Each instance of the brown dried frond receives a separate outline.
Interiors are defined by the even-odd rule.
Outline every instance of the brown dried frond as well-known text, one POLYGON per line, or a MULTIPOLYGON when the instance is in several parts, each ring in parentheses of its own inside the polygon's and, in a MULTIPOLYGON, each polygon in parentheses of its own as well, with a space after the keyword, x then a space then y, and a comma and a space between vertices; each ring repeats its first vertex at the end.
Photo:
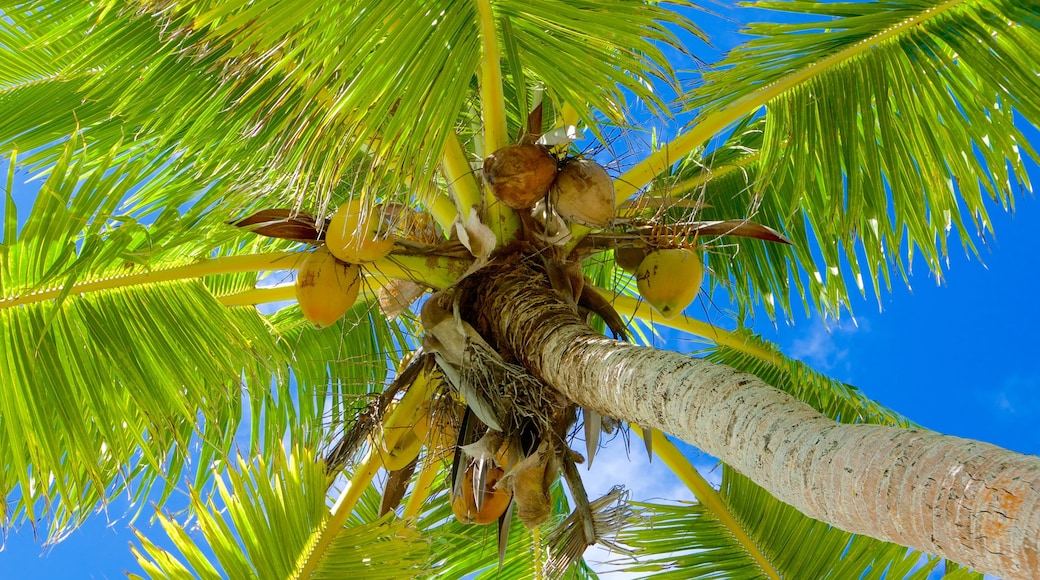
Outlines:
POLYGON ((589 503, 594 541, 588 542, 585 536, 585 524, 581 511, 576 509, 545 537, 545 543, 550 553, 550 557, 545 567, 546 577, 553 578, 561 577, 574 562, 581 558, 587 548, 595 543, 601 544, 616 552, 632 554, 632 550, 624 547, 613 541, 621 529, 633 516, 633 512, 628 502, 628 492, 620 486, 615 486, 604 496, 589 503))

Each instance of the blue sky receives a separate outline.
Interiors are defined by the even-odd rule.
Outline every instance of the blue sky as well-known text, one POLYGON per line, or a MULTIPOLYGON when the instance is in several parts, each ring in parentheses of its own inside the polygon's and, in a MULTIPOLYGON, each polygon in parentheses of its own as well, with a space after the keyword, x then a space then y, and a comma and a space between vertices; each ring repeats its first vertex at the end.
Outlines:
MULTIPOLYGON (((930 429, 954 435, 982 440, 1024 453, 1040 454, 1040 360, 1035 329, 1040 328, 1040 306, 1037 302, 1040 261, 1040 203, 1030 195, 1022 195, 1012 216, 994 207, 991 216, 996 234, 982 249, 981 260, 968 257, 955 241, 951 246, 949 269, 941 286, 924 267, 913 272, 910 289, 899 284, 880 298, 881 311, 873 296, 853 300, 855 317, 827 323, 796 310, 792 321, 775 327, 763 314, 752 323, 755 330, 781 345, 784 351, 841 380, 850 382, 878 401, 930 429)), ((127 546, 134 539, 125 522, 126 503, 117 502, 69 538, 45 552, 26 525, 8 535, 4 552, 0 552, 0 577, 75 578, 122 578, 124 569, 138 571, 127 546)), ((660 461, 647 466, 641 452, 633 452, 632 464, 627 462, 618 445, 611 453, 597 457, 596 472, 588 478, 591 496, 598 496, 617 481, 629 485, 634 500, 657 498, 690 499, 689 493, 660 469, 660 461)), ((732 25, 710 27, 716 45, 723 49, 736 41, 732 25)), ((135 524, 155 539, 163 539, 162 531, 143 518, 135 524)), ((666 346, 681 351, 698 348, 698 343, 672 339, 666 346)), ((710 308, 712 322, 732 328, 733 322, 710 308)), ((703 319, 705 309, 696 303, 689 312, 703 319)), ((702 457, 694 462, 710 470, 710 458, 702 457)), ((19 190, 22 199, 32 196, 30 186, 19 190)), ((1033 168, 1032 181, 1040 184, 1040 172, 1033 168)), ((1040 145, 1040 135, 1030 131, 1034 144, 1040 145)), ((710 54, 695 48, 696 53, 707 58, 710 54)))

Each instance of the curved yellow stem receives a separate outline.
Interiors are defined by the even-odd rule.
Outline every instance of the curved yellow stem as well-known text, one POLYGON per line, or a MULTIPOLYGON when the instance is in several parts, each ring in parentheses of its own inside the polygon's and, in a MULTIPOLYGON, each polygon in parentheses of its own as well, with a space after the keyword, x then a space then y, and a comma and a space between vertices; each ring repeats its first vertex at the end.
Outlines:
POLYGON ((727 174, 741 169, 757 161, 761 158, 761 153, 757 151, 740 158, 733 163, 712 168, 707 168, 698 175, 694 177, 684 180, 668 188, 667 195, 671 197, 677 197, 701 187, 711 180, 719 178, 727 174))
POLYGON ((320 530, 315 532, 317 536, 313 547, 294 578, 301 579, 308 579, 313 575, 332 541, 345 524, 361 496, 381 467, 381 463, 378 454, 370 449, 355 471, 332 508, 331 513, 325 524, 320 530))
MULTIPOLYGON (((507 145, 510 141, 507 128, 499 49, 497 32, 490 0, 477 0, 483 52, 480 67, 481 71, 480 88, 485 152, 494 152, 507 145)), ((499 244, 514 239, 520 227, 519 218, 514 210, 497 201, 489 188, 485 193, 485 201, 487 225, 495 234, 499 244)))
POLYGON ((423 461, 423 465, 402 514, 404 518, 410 518, 418 516, 422 509, 426 501, 430 496, 433 490, 433 485, 439 472, 442 468, 441 461, 428 452, 423 461))
POLYGON ((296 299, 295 284, 286 284, 278 286, 253 288, 233 294, 219 297, 218 301, 226 307, 249 306, 274 302, 292 300, 296 299))
POLYGON ((600 288, 595 288, 598 292, 612 302, 614 308, 621 316, 636 317, 648 321, 656 325, 666 326, 708 339, 721 346, 726 346, 773 364, 780 364, 784 361, 782 357, 763 348, 734 333, 699 320, 683 316, 672 319, 661 317, 650 318, 653 312, 650 306, 633 297, 625 295, 615 295, 611 292, 600 288))
POLYGON ((427 209, 436 222, 446 234, 450 233, 451 227, 459 213, 452 199, 446 195, 439 193, 435 193, 431 199, 420 200, 427 209))
MULTIPOLYGON (((337 534, 342 529, 364 491, 382 466, 379 454, 370 449, 348 482, 333 507, 326 525, 316 532, 317 538, 313 543, 314 547, 309 553, 295 578, 306 579, 313 575, 325 553, 337 534)), ((388 449, 394 447, 407 428, 411 428, 419 408, 431 395, 433 383, 425 374, 421 374, 408 390, 392 412, 386 417, 382 426, 385 445, 388 449)))
MULTIPOLYGON (((298 268, 305 254, 301 252, 275 252, 270 253, 220 257, 185 265, 74 283, 67 295, 71 296, 138 285, 200 278, 212 275, 259 271, 290 270, 298 268)), ((364 267, 378 276, 411 280, 438 289, 451 286, 470 264, 465 260, 440 256, 391 255, 385 258, 368 264, 364 267)), ((49 288, 28 293, 0 298, 0 310, 17 306, 52 300, 62 295, 63 288, 49 288)), ((250 303, 232 301, 227 305, 236 305, 250 303)))
POLYGON ((449 189, 452 194, 459 213, 464 219, 468 216, 472 207, 482 208, 482 201, 480 188, 467 156, 457 135, 452 132, 446 140, 442 159, 441 168, 449 189))
POLYGON ((508 144, 509 140, 507 129, 500 61, 501 57, 498 45, 498 37, 490 0, 476 0, 481 31, 482 49, 480 88, 481 94, 482 118, 484 126, 484 144, 487 151, 492 152, 508 144))
MULTIPOLYGON (((232 294, 218 297, 218 301, 226 307, 251 306, 282 301, 296 301, 296 288, 294 283, 275 286, 265 287, 256 287, 232 294)), ((365 282, 359 293, 358 301, 366 302, 377 298, 377 290, 387 283, 388 277, 366 277, 365 282)))
MULTIPOLYGON (((297 268, 304 254, 297 252, 275 252, 271 253, 230 256, 203 260, 190 264, 132 274, 112 276, 101 279, 74 283, 67 295, 75 295, 136 285, 205 277, 210 275, 272 270, 287 270, 297 268)), ((7 297, 0 299, 0 309, 55 299, 62 294, 64 288, 52 288, 20 295, 7 297)))
MULTIPOLYGON (((715 516, 719 521, 734 537, 747 553, 758 565, 768 578, 780 580, 781 576, 769 560, 760 550, 731 512, 728 505, 717 492, 700 474, 676 446, 658 430, 651 430, 654 452, 665 464, 692 492, 700 504, 715 516)), ((641 437, 647 436, 643 430, 633 423, 630 428, 641 437)))
POLYGON ((364 266, 367 276, 369 272, 386 277, 411 280, 417 283, 437 289, 442 289, 451 285, 464 273, 470 262, 465 260, 434 255, 426 256, 408 256, 391 254, 387 257, 364 266))

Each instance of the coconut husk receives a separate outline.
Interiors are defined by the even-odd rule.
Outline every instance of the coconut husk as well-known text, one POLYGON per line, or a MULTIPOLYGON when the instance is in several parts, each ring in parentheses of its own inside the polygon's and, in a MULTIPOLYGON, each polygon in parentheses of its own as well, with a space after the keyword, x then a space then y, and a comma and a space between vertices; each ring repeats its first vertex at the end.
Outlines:
POLYGON ((557 162, 548 149, 540 145, 530 144, 507 145, 485 158, 483 166, 483 175, 485 182, 491 189, 494 196, 505 205, 514 209, 525 209, 533 207, 538 200, 544 198, 555 180, 557 172, 557 162))

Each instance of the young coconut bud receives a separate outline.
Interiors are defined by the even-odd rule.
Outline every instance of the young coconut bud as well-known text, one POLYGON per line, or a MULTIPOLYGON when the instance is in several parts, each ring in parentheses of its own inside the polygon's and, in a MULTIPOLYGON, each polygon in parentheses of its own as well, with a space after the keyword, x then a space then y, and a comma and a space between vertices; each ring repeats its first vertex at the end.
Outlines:
POLYGON ((393 238, 386 235, 382 223, 380 206, 371 207, 359 198, 343 203, 333 214, 325 235, 325 242, 330 251, 341 260, 353 264, 378 260, 388 255, 394 244, 393 238))
POLYGON ((466 469, 460 489, 452 503, 452 510, 457 520, 461 523, 487 524, 497 521, 508 507, 513 494, 502 486, 494 487, 505 474, 502 468, 495 466, 491 466, 485 483, 482 489, 476 489, 474 478, 477 463, 473 462, 466 469), (483 493, 481 509, 477 509, 476 493, 483 493))
POLYGON ((703 277, 703 266, 697 253, 687 248, 673 248, 653 251, 646 256, 640 264, 635 274, 639 293, 647 302, 666 318, 673 318, 685 309, 698 294, 703 277))
POLYGON ((571 159, 561 170, 550 195, 551 204, 560 215, 570 222, 593 228, 603 228, 614 219, 615 201, 615 194, 612 180, 606 170, 594 161, 586 159, 571 159))
POLYGON ((614 250, 614 258, 616 265, 626 272, 634 274, 640 264, 647 254, 647 248, 640 246, 619 247, 614 250))
POLYGON ((356 301, 360 287, 361 274, 358 265, 339 262, 325 247, 321 247, 306 256, 298 271, 295 286, 296 297, 304 317, 317 327, 322 328, 334 324, 356 301))
POLYGON ((557 173, 557 161, 544 146, 532 144, 509 145, 494 152, 485 159, 483 166, 483 176, 496 198, 509 207, 515 209, 525 209, 533 207, 536 202, 544 197, 555 180, 557 173))

